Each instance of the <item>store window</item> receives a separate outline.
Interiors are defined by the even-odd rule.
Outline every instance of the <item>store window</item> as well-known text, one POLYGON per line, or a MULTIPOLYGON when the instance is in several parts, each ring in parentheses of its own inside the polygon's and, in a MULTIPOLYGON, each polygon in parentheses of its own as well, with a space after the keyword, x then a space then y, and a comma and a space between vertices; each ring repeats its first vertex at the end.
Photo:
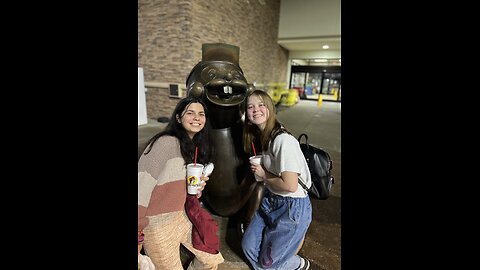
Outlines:
POLYGON ((297 90, 301 99, 318 100, 320 93, 323 100, 332 101, 341 101, 341 70, 339 66, 330 66, 326 67, 318 66, 292 66, 291 79, 289 88, 297 90))

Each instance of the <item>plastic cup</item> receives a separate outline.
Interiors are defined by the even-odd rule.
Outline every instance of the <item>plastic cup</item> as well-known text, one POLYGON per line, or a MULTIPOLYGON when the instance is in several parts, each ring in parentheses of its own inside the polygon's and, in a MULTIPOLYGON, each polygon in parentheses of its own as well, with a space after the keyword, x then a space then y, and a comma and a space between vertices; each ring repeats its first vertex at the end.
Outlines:
POLYGON ((202 181, 200 178, 202 174, 203 168, 204 170, 204 165, 198 163, 196 164, 192 163, 187 165, 187 193, 193 195, 194 195, 198 194, 198 190, 201 186, 202 181))
POLYGON ((256 155, 258 156, 253 156, 249 158, 250 162, 252 162, 256 164, 262 164, 262 159, 263 155, 256 155))
MULTIPOLYGON (((263 155, 258 155, 254 156, 251 156, 249 159, 251 163, 258 164, 262 164, 262 159, 263 155)), ((254 174, 255 178, 256 181, 258 182, 263 181, 263 180, 259 178, 254 174)))

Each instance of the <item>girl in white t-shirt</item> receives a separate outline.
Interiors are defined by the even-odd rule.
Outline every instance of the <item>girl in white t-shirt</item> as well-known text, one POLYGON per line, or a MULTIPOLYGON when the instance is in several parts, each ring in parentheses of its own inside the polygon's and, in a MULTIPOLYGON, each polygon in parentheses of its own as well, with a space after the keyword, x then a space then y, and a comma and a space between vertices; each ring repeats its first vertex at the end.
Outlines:
POLYGON ((257 180, 263 181, 266 188, 265 194, 251 222, 246 229, 242 241, 242 248, 253 269, 309 269, 310 264, 308 260, 297 255, 297 251, 302 243, 312 218, 312 210, 308 193, 297 182, 301 180, 308 188, 311 184, 309 169, 299 145, 299 141, 285 130, 276 118, 273 100, 267 93, 261 90, 255 90, 248 93, 245 105, 245 120, 243 136, 244 149, 248 153, 253 153, 252 144, 261 146, 263 156, 262 165, 251 163, 251 169, 257 180))

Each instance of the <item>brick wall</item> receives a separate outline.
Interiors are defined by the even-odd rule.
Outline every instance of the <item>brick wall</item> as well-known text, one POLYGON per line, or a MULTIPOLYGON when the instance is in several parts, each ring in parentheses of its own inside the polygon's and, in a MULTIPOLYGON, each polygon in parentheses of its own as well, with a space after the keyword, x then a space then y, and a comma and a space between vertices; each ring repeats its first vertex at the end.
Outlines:
MULTIPOLYGON (((201 51, 202 43, 214 43, 221 42, 231 44, 240 47, 239 63, 249 83, 266 84, 270 82, 286 82, 288 51, 277 45, 280 5, 280 0, 138 0, 138 67, 144 68, 145 82, 180 83, 184 85, 186 78, 191 70, 201 59, 201 51)), ((149 88, 146 94, 147 108, 147 117, 155 119, 161 116, 169 117, 179 99, 168 97, 168 88, 149 88)))

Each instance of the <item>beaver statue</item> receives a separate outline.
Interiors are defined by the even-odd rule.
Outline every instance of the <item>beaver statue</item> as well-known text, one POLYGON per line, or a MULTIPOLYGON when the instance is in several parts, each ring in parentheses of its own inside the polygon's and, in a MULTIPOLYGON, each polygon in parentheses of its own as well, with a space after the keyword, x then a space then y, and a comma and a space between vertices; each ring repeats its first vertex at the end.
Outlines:
POLYGON ((187 95, 193 95, 202 99, 205 103, 210 113, 209 119, 216 151, 213 161, 215 168, 202 195, 206 205, 218 215, 228 217, 234 216, 239 217, 239 225, 242 233, 251 220, 260 203, 264 190, 264 186, 256 182, 251 170, 248 158, 253 154, 243 151, 242 135, 243 131, 242 106, 248 92, 256 88, 248 83, 239 64, 239 47, 222 43, 207 43, 202 45, 202 60, 194 66, 186 80, 187 95))

